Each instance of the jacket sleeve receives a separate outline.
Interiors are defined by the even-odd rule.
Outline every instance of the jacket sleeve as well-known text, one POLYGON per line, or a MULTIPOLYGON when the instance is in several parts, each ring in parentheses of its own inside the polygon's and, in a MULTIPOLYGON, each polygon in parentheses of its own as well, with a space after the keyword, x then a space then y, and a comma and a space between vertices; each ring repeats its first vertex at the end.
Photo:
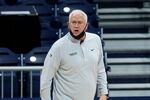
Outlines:
POLYGON ((98 42, 100 52, 99 50, 99 55, 98 70, 97 85, 97 96, 100 97, 101 95, 108 94, 108 85, 106 72, 104 64, 103 53, 103 51, 101 41, 99 37, 98 42))
POLYGON ((51 100, 51 94, 50 96, 51 86, 52 80, 59 67, 60 61, 60 55, 59 48, 55 46, 52 46, 47 55, 45 59, 43 68, 41 73, 40 80, 40 94, 41 100, 51 100))

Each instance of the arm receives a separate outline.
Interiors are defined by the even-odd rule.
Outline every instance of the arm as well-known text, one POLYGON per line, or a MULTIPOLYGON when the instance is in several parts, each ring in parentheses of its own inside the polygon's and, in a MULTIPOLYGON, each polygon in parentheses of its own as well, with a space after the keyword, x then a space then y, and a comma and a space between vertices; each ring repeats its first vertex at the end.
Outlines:
MULTIPOLYGON (((107 83, 108 85, 107 80, 107 78, 105 70, 105 68, 102 68, 103 67, 101 63, 100 65, 101 69, 100 67, 98 74, 98 84, 97 82, 98 85, 97 90, 98 88, 97 94, 99 98, 100 96, 100 100, 107 100, 107 96, 106 96, 108 93, 107 83)), ((104 59, 102 58, 101 58, 102 60, 104 59)))
POLYGON ((98 72, 97 85, 98 83, 97 87, 98 85, 97 90, 97 94, 99 98, 100 96, 100 99, 98 100, 107 100, 107 96, 106 96, 108 93, 108 88, 107 77, 105 68, 104 64, 103 55, 103 51, 101 41, 99 37, 99 43, 98 41, 99 45, 99 51, 100 49, 99 57, 98 68, 98 72))
POLYGON ((52 47, 48 53, 46 57, 44 62, 44 66, 41 73, 40 80, 40 92, 41 100, 51 100, 51 94, 50 96, 51 86, 52 80, 55 74, 58 69, 60 62, 59 51, 57 47, 56 49, 53 45, 52 47))

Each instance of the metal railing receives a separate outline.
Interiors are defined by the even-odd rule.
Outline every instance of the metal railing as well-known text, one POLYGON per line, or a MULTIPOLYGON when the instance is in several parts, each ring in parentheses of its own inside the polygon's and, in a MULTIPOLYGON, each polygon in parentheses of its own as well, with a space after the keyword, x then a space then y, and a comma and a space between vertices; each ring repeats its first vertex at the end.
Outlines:
MULTIPOLYGON (((33 93, 36 90, 33 90, 33 80, 32 76, 33 78, 32 72, 36 71, 40 72, 42 70, 43 66, 0 66, 0 73, 1 71, 0 75, 1 87, 0 85, 1 89, 0 91, 1 93, 1 98, 0 96, 1 99, 5 98, 4 90, 4 86, 6 83, 4 81, 5 77, 4 73, 6 72, 10 72, 10 77, 11 81, 9 82, 11 82, 10 86, 11 84, 11 89, 9 90, 11 94, 10 93, 10 98, 15 98, 14 95, 14 86, 17 84, 14 84, 14 76, 13 78, 14 72, 18 71, 22 74, 18 74, 20 75, 20 80, 19 85, 20 83, 19 87, 20 86, 19 98, 24 98, 23 91, 24 91, 23 84, 24 86, 23 76, 25 75, 22 73, 26 71, 29 72, 30 79, 29 82, 30 80, 29 86, 30 84, 29 89, 29 93, 30 91, 29 96, 30 98, 34 98, 33 93)), ((116 93, 114 92, 121 92, 121 90, 125 90, 125 91, 129 90, 130 91, 132 90, 137 91, 137 88, 139 93, 139 88, 141 91, 145 91, 145 89, 148 89, 146 93, 148 92, 149 94, 150 90, 150 85, 149 83, 139 84, 137 83, 133 84, 129 84, 125 83, 127 84, 109 84, 110 92, 110 96, 116 96, 116 93)), ((142 92, 141 96, 147 95, 148 94, 143 94, 146 92, 142 92)), ((136 94, 133 95, 140 95, 138 93, 136 94)), ((124 96, 124 93, 121 95, 124 96)), ((129 95, 128 93, 125 94, 128 95, 129 95)), ((131 93, 130 96, 132 96, 132 95, 131 93)))
POLYGON ((11 82, 10 80, 11 84, 11 88, 10 92, 11 90, 10 94, 11 92, 10 96, 12 96, 9 98, 14 98, 14 84, 15 86, 14 82, 14 78, 13 75, 14 77, 14 72, 19 71, 21 72, 20 77, 20 89, 19 87, 20 91, 20 98, 23 98, 23 84, 24 86, 23 82, 24 84, 23 80, 24 82, 23 75, 24 75, 23 72, 25 71, 29 72, 30 78, 30 98, 34 97, 33 96, 33 91, 32 87, 33 81, 32 76, 33 78, 32 73, 34 71, 39 71, 39 73, 42 69, 42 66, 0 66, 0 70, 1 74, 0 73, 1 79, 1 91, 0 89, 1 93, 1 98, 3 99, 5 95, 4 94, 4 84, 5 86, 4 80, 5 76, 4 75, 5 72, 10 72, 10 78, 11 82))

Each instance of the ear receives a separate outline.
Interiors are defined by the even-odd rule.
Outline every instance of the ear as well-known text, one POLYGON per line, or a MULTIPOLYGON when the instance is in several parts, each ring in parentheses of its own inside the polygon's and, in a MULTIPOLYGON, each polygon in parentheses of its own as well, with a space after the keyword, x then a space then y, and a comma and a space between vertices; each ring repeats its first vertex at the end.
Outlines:
POLYGON ((70 31, 70 26, 68 21, 67 24, 68 28, 70 31))
POLYGON ((89 24, 87 21, 85 28, 84 29, 84 33, 87 29, 89 24))

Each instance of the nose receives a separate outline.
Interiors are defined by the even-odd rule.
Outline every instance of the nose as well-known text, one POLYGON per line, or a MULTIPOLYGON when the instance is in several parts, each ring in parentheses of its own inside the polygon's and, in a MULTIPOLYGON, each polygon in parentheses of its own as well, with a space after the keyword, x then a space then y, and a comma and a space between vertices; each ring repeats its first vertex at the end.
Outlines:
POLYGON ((78 27, 79 25, 79 23, 75 23, 75 27, 78 27))

